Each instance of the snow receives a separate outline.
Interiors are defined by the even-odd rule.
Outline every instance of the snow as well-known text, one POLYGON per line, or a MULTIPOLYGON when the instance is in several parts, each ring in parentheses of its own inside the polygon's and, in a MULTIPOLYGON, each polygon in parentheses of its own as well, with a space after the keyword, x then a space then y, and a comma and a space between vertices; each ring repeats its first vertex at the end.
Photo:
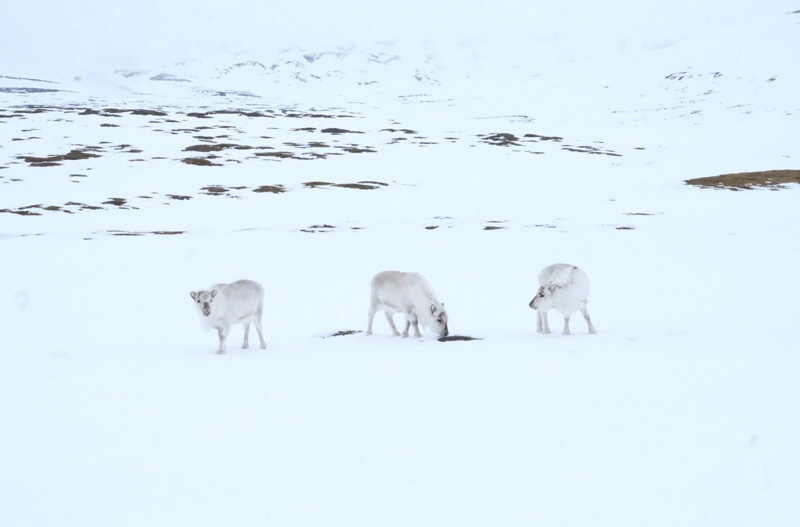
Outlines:
MULTIPOLYGON (((510 3, 485 19, 462 10, 457 27, 438 40, 370 43, 365 39, 403 27, 375 26, 340 47, 286 45, 242 54, 218 49, 183 63, 59 64, 0 62, 0 88, 59 88, 45 93, 0 93, 0 292, 0 399, 0 510, 6 526, 203 525, 743 525, 792 526, 800 522, 800 432, 796 311, 800 225, 799 188, 735 192, 687 187, 685 179, 744 171, 795 168, 799 109, 794 61, 800 18, 791 2, 666 3, 609 12, 588 1, 574 8, 533 5, 541 17, 500 31, 510 3), (448 308, 451 334, 480 338, 469 342, 393 338, 382 316, 375 319, 375 335, 329 336, 339 330, 365 330, 370 278, 384 268, 421 272, 448 308), (242 328, 233 328, 225 356, 215 355, 217 336, 201 330, 188 291, 242 278, 258 279, 267 289, 264 324, 268 349, 239 350, 242 328), (580 265, 593 281, 588 310, 599 333, 589 336, 581 316, 571 319, 572 336, 562 336, 560 316, 550 313, 552 335, 535 334, 535 313, 528 308, 540 268, 557 261, 580 265), (44 157, 94 146, 99 157, 36 168, 19 157, 44 157), (218 166, 189 166, 179 160, 209 155, 184 148, 223 143, 254 147, 216 151, 218 166), (340 184, 375 181, 387 184, 373 190, 306 186, 314 180, 340 184), (314 160, 257 157, 257 152, 328 155, 314 160), (258 67, 225 68, 252 60, 281 66, 275 76, 258 67), (500 133, 516 135, 514 144, 499 147, 485 138, 500 133), (221 110, 261 111, 267 118, 235 114, 187 115, 221 110), (283 185, 285 193, 253 192, 262 185, 283 185), (191 82, 152 81, 157 74, 175 75, 191 82), (166 116, 133 115, 135 109, 162 110, 166 116), (208 186, 226 187, 224 195, 207 195, 208 186), (323 134, 323 127, 363 133, 323 134), (353 144, 376 152, 348 153, 353 144)), ((430 9, 444 16, 455 2, 435 2, 430 9)), ((326 9, 310 18, 310 28, 323 28, 326 9)), ((417 28, 422 36, 437 26, 429 20, 417 28)))

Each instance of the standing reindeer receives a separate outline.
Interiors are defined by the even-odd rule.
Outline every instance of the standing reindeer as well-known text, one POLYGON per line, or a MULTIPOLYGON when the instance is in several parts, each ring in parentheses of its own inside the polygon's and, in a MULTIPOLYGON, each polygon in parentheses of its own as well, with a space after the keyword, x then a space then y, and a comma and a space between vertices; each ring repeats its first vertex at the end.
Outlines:
POLYGON ((251 280, 241 280, 228 284, 216 284, 209 290, 192 291, 190 294, 204 326, 218 330, 219 342, 218 354, 224 354, 226 350, 226 340, 231 326, 237 323, 244 323, 244 340, 242 348, 246 350, 249 346, 249 331, 251 322, 255 325, 260 341, 260 346, 263 350, 266 346, 262 331, 262 322, 264 290, 260 284, 251 280))
POLYGON ((529 302, 529 307, 537 311, 537 333, 550 333, 547 316, 547 312, 551 309, 558 311, 564 318, 564 325, 563 334, 570 335, 569 324, 570 316, 576 311, 580 310, 588 326, 588 331, 592 334, 596 333, 587 310, 587 301, 589 290, 589 278, 583 270, 573 265, 559 263, 548 266, 541 270, 538 276, 540 286, 534 298, 529 302))

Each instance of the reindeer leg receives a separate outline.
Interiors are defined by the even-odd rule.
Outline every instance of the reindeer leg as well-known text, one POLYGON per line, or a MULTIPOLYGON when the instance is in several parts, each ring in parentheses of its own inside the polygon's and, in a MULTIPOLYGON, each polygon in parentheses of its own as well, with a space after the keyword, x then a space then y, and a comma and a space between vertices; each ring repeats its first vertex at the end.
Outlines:
POLYGON ((376 312, 376 307, 373 305, 371 305, 369 310, 368 317, 368 323, 367 330, 365 334, 368 336, 372 335, 373 320, 376 312))
POLYGON ((263 335, 262 322, 259 316, 254 320, 254 324, 256 328, 259 337, 260 343, 260 348, 264 350, 267 346, 263 335))
POLYGON ((589 333, 591 334, 595 334, 596 330, 591 321, 590 316, 586 307, 585 306, 581 308, 581 311, 588 326, 589 333))
POLYGON ((226 341, 228 332, 228 328, 224 326, 220 326, 218 329, 219 342, 220 340, 218 351, 217 349, 217 354, 224 354, 226 350, 226 341))
POLYGON ((419 329, 419 323, 418 318, 415 318, 412 323, 414 330, 414 334, 415 338, 421 338, 422 336, 419 329))
POLYGON ((249 339, 250 321, 246 321, 243 323, 244 327, 244 340, 242 345, 242 349, 248 349, 249 347, 249 339))
POLYGON ((386 311, 385 314, 387 320, 392 330, 393 334, 393 336, 399 336, 401 335, 396 326, 393 319, 393 316, 390 312, 386 311))

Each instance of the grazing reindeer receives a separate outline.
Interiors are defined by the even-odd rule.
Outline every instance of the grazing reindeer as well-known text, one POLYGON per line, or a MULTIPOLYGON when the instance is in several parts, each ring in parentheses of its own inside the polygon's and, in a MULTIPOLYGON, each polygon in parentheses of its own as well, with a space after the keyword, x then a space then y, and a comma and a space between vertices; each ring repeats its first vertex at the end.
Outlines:
POLYGON ((540 286, 535 297, 529 302, 529 307, 537 311, 537 333, 550 333, 547 317, 547 312, 551 309, 558 311, 564 318, 564 325, 563 334, 570 335, 569 324, 569 318, 573 312, 580 310, 587 322, 589 333, 594 334, 596 330, 592 324, 586 305, 589 291, 589 278, 583 270, 573 265, 565 264, 553 264, 542 269, 538 276, 540 286))
POLYGON ((209 290, 192 291, 190 294, 201 317, 201 322, 207 327, 217 329, 219 337, 219 345, 218 354, 224 354, 226 350, 226 340, 231 326, 237 323, 244 323, 244 340, 242 348, 246 350, 249 346, 249 331, 251 322, 255 325, 260 341, 261 349, 267 348, 262 331, 262 322, 264 290, 260 284, 251 280, 240 280, 229 284, 216 284, 209 290))
POLYGON ((409 329, 413 324, 414 330, 414 336, 418 338, 422 336, 419 330, 419 322, 442 337, 448 336, 448 316, 444 309, 444 304, 438 301, 427 281, 420 274, 394 271, 383 271, 374 276, 371 282, 371 292, 368 325, 366 335, 371 335, 374 315, 380 309, 384 311, 387 320, 395 337, 401 335, 394 323, 393 316, 396 312, 403 312, 407 323, 401 337, 405 338, 409 337, 409 329))

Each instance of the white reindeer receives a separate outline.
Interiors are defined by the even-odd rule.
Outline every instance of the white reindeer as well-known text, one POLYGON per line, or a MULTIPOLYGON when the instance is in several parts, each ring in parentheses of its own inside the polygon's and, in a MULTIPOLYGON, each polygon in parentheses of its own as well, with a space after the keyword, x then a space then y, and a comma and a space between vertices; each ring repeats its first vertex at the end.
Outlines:
POLYGON ((192 291, 190 294, 201 317, 201 322, 207 327, 217 329, 219 337, 219 344, 218 355, 226 352, 226 340, 231 326, 237 323, 244 323, 244 339, 242 348, 246 350, 249 346, 249 331, 251 322, 255 325, 260 341, 260 346, 263 350, 266 346, 262 331, 262 322, 264 290, 260 284, 251 280, 241 280, 228 284, 216 284, 209 290, 192 291))
POLYGON ((564 325, 563 334, 570 335, 569 324, 569 318, 573 312, 580 310, 588 326, 588 331, 592 334, 596 333, 586 306, 589 290, 589 278, 583 270, 573 265, 559 263, 548 266, 541 270, 538 276, 540 286, 536 295, 529 304, 532 309, 537 310, 537 333, 550 333, 547 314, 550 309, 558 311, 564 318, 564 325))
POLYGON ((401 337, 408 338, 410 325, 414 327, 414 336, 418 338, 422 336, 419 330, 419 322, 442 337, 448 336, 448 316, 444 309, 444 304, 438 301, 427 281, 420 274, 411 272, 383 271, 374 276, 371 282, 371 290, 368 327, 365 335, 371 335, 374 315, 380 309, 384 311, 387 320, 395 336, 401 335, 394 323, 393 316, 397 312, 403 312, 406 320, 406 325, 401 337))

